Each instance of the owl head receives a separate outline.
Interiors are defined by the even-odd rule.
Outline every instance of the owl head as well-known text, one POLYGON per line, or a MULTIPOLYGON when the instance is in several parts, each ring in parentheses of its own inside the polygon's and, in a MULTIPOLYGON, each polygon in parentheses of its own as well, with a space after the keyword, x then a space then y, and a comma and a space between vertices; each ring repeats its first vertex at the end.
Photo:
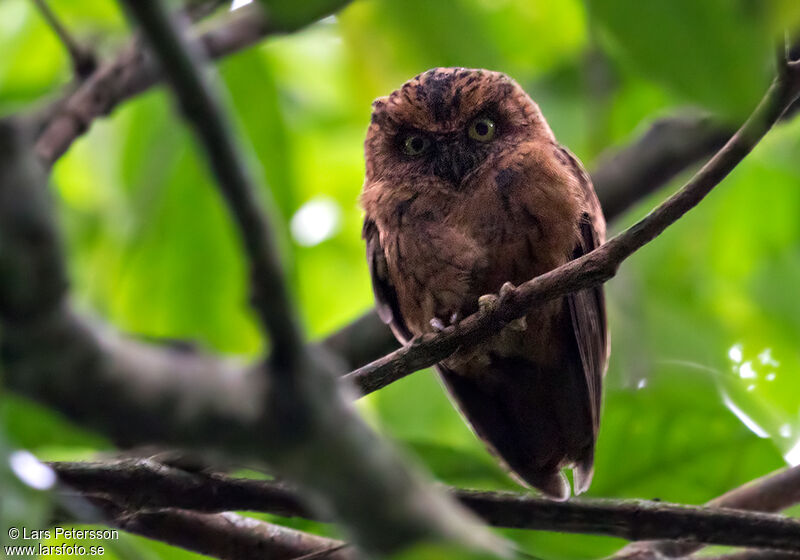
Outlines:
POLYGON ((459 189, 483 168, 490 167, 495 160, 516 149, 521 143, 542 138, 552 139, 552 134, 538 107, 517 83, 502 73, 477 69, 455 68, 434 68, 414 77, 388 96, 375 100, 365 146, 367 182, 407 183, 409 178, 434 180, 437 186, 459 189))

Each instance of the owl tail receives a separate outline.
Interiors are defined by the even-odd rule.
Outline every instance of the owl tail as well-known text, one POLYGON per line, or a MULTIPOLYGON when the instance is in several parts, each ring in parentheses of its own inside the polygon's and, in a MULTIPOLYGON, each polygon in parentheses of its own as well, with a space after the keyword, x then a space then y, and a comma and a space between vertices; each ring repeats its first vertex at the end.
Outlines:
POLYGON ((580 494, 588 488, 593 474, 594 433, 583 371, 562 371, 543 369, 522 358, 494 358, 486 370, 479 375, 462 375, 440 364, 437 369, 453 400, 478 436, 487 443, 491 451, 501 459, 521 483, 535 487, 549 497, 558 500, 566 500, 570 495, 569 484, 561 469, 567 466, 574 466, 575 493, 580 494))

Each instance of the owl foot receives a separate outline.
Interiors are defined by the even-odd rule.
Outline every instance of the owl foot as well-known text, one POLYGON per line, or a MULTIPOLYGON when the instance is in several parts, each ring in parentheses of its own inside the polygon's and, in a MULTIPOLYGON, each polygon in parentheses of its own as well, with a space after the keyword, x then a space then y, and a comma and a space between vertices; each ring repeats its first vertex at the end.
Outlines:
POLYGON ((457 327, 458 322, 462 319, 460 312, 455 312, 450 315, 448 324, 445 324, 440 318, 436 317, 432 318, 429 323, 435 332, 440 332, 449 326, 457 327))
MULTIPOLYGON (((478 301, 480 312, 494 311, 500 299, 505 297, 509 293, 516 289, 514 285, 510 282, 506 282, 500 287, 499 296, 492 294, 487 294, 480 296, 478 301)), ((510 322, 507 326, 509 330, 520 332, 527 330, 527 325, 526 318, 524 316, 510 322)))
POLYGON ((508 293, 509 293, 516 289, 516 287, 510 282, 506 282, 501 286, 499 294, 501 298, 506 297, 508 293))
POLYGON ((494 294, 486 294, 479 297, 478 302, 480 312, 491 312, 496 308, 499 297, 494 294))

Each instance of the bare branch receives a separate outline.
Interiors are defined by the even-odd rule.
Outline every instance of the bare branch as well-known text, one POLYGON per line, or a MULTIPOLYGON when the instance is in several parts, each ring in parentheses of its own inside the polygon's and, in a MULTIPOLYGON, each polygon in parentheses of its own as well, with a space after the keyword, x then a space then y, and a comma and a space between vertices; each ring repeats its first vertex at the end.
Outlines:
POLYGON ((601 159, 591 177, 601 203, 606 219, 610 221, 621 215, 635 203, 667 183, 677 175, 692 165, 704 160, 722 147, 733 134, 709 117, 697 116, 677 116, 656 121, 636 142, 601 159))
POLYGON ((755 550, 749 549, 745 550, 717 556, 705 556, 698 557, 692 556, 691 558, 698 560, 800 560, 800 553, 795 553, 783 551, 769 550, 755 550))
MULTIPOLYGON (((691 507, 638 500, 599 500, 577 499, 561 502, 510 492, 480 492, 450 488, 449 492, 489 524, 499 527, 604 535, 636 540, 659 538, 677 538, 686 543, 760 547, 797 551, 800 546, 800 521, 775 515, 757 514, 729 509, 691 507)), ((50 463, 62 482, 87 495, 107 495, 128 509, 175 507, 206 512, 234 510, 257 511, 289 517, 319 518, 305 506, 290 487, 278 483, 228 477, 224 475, 189 473, 147 460, 125 460, 111 463, 50 463)), ((769 493, 772 487, 784 486, 790 492, 797 492, 799 471, 786 471, 794 474, 778 473, 755 483, 769 493)), ((733 493, 753 495, 752 484, 733 493)))
MULTIPOLYGON (((698 116, 677 116, 657 121, 632 143, 601 159, 591 176, 607 221, 613 221, 648 194, 662 187, 681 172, 708 157, 723 146, 733 133, 706 117, 698 116)), ((327 337, 323 343, 347 361, 351 369, 356 369, 377 359, 400 347, 387 325, 381 321, 373 308, 366 313, 327 337)))
POLYGON ((778 76, 755 111, 737 132, 709 162, 676 193, 641 220, 591 252, 556 269, 533 279, 500 297, 494 309, 476 313, 466 318, 455 327, 449 327, 439 333, 433 333, 414 338, 408 345, 349 374, 345 377, 363 394, 379 389, 392 382, 422 368, 429 367, 446 358, 462 346, 471 346, 489 337, 511 321, 523 316, 533 307, 547 301, 603 283, 613 277, 622 262, 661 233, 700 202, 753 148, 798 96, 798 73, 791 62, 786 64, 791 66, 791 71, 778 76))
MULTIPOLYGON (((147 90, 159 81, 161 77, 153 61, 148 57, 138 41, 134 40, 111 61, 103 64, 75 91, 69 93, 67 99, 57 101, 58 110, 50 116, 47 125, 37 139, 35 149, 42 161, 47 165, 52 165, 69 147, 79 137, 86 132, 94 120, 111 112, 118 104, 147 90)), ((257 6, 247 6, 225 17, 221 23, 190 40, 210 58, 219 58, 251 46, 269 34, 280 31, 270 25, 257 6)))
POLYGON ((383 323, 374 308, 329 335, 321 341, 322 345, 333 352, 345 362, 348 370, 356 369, 397 349, 400 345, 387 325, 383 323))
POLYGON ((270 224, 257 196, 258 187, 228 123, 214 83, 200 72, 201 56, 193 45, 181 38, 181 33, 158 1, 126 1, 128 9, 138 22, 157 56, 160 65, 175 93, 183 114, 203 145, 220 188, 238 225, 250 263, 253 304, 272 342, 272 361, 280 365, 275 372, 296 370, 303 345, 297 314, 292 305, 270 224))
MULTIPOLYGON (((708 507, 727 508, 766 512, 777 512, 788 508, 800 502, 800 465, 791 468, 778 471, 750 482, 708 502, 708 507)), ((701 547, 695 544, 666 541, 646 541, 627 546, 618 552, 613 558, 617 559, 646 560, 653 560, 664 557, 682 557, 693 553, 701 547)))
POLYGON ((39 10, 42 16, 64 46, 68 53, 71 59, 74 73, 81 81, 93 73, 96 68, 97 62, 95 55, 91 50, 81 45, 74 39, 66 28, 52 10, 46 0, 32 0, 39 10))
MULTIPOLYGON (((321 511, 341 522, 360 546, 375 553, 390 553, 420 541, 443 538, 493 551, 504 551, 506 544, 481 527, 473 517, 442 493, 430 487, 422 473, 406 464, 390 446, 374 434, 360 419, 334 377, 337 361, 310 346, 299 353, 303 360, 295 375, 265 377, 261 368, 227 370, 202 379, 210 384, 194 387, 197 382, 172 376, 164 383, 154 375, 164 366, 164 353, 114 337, 104 339, 106 332, 94 328, 70 311, 59 291, 54 299, 45 299, 36 322, 11 323, 13 316, 0 308, 2 355, 6 385, 16 391, 48 403, 72 417, 130 443, 166 443, 198 445, 269 463, 276 471, 301 484, 316 511, 321 511), (235 391, 225 388, 232 381, 235 391)), ((35 287, 51 262, 63 262, 55 240, 37 237, 25 257, 33 262, 28 282, 35 287)), ((0 174, 16 174, 20 165, 29 163, 33 155, 28 145, 9 132, 9 155, 0 159, 0 174)), ((45 187, 41 175, 3 181, 0 186, 26 204, 33 204, 30 193, 41 193, 45 187)), ((12 233, 1 238, 0 248, 14 250, 26 237, 12 233)), ((3 264, 4 253, 0 252, 0 286, 16 272, 3 264)), ((43 210, 44 222, 50 224, 53 215, 43 210)), ((11 208, 0 207, 0 217, 11 208)), ((6 140, 0 126, 0 144, 6 140)))
POLYGON ((354 560, 357 556, 352 548, 339 541, 313 535, 281 526, 230 513, 208 514, 171 509, 163 509, 155 511, 132 511, 119 507, 112 501, 94 498, 91 503, 106 516, 110 525, 130 533, 156 540, 208 556, 225 560, 289 560, 324 552, 327 560, 354 560))
POLYGON ((95 496, 107 496, 121 507, 131 510, 148 509, 176 508, 205 513, 215 513, 227 511, 247 511, 268 513, 285 517, 298 517, 315 520, 321 519, 293 489, 282 483, 232 477, 215 473, 191 472, 165 465, 154 460, 146 459, 125 459, 106 462, 56 462, 47 464, 57 473, 60 482, 84 495, 95 496))

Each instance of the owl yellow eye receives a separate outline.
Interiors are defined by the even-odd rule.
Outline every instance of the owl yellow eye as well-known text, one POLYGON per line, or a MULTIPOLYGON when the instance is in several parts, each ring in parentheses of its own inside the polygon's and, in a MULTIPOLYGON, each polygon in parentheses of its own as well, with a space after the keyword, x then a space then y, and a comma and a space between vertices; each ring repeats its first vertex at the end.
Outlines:
POLYGON ((413 156, 419 155, 426 151, 430 145, 429 139, 419 134, 411 134, 406 137, 402 146, 404 153, 413 156))
POLYGON ((470 125, 468 131, 469 137, 480 142, 488 142, 495 136, 496 130, 496 126, 494 121, 487 117, 482 117, 474 120, 470 125))

